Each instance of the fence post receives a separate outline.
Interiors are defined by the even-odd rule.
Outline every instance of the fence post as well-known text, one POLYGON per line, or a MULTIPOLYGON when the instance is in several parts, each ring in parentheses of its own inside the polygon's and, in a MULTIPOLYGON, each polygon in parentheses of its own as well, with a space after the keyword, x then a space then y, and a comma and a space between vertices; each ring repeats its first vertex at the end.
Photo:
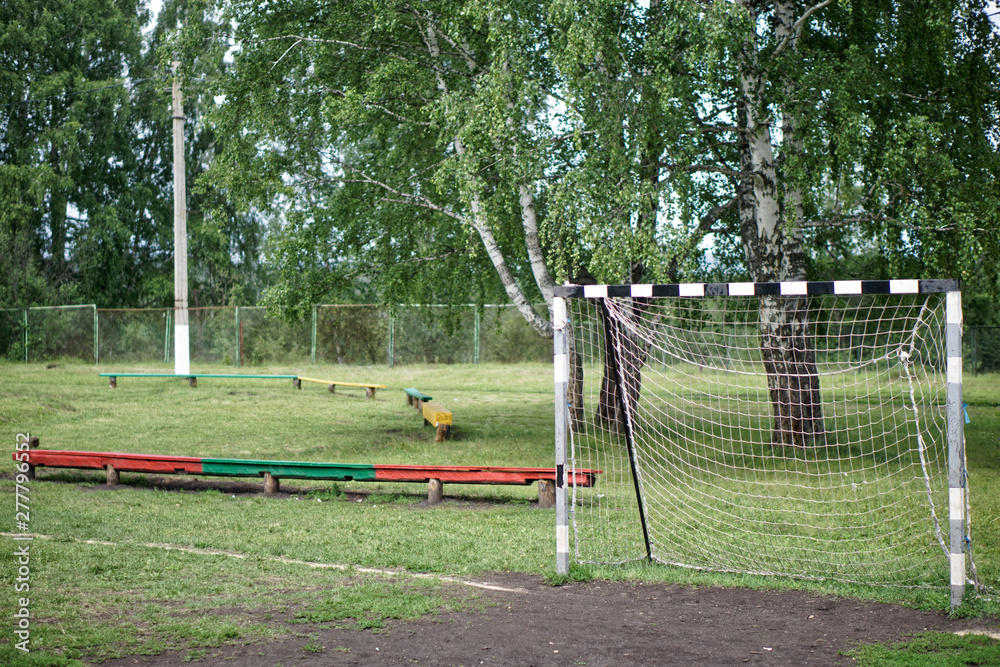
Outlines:
POLYGON ((95 303, 93 306, 94 337, 94 359, 95 365, 99 365, 99 328, 98 311, 95 303))
POLYGON ((170 335, 172 324, 172 310, 167 310, 165 314, 166 316, 166 322, 164 340, 164 363, 169 363, 170 341, 170 335))
POLYGON ((317 305, 312 305, 312 312, 311 335, 311 350, 310 357, 312 366, 316 364, 317 333, 317 325, 318 309, 317 305))
POLYGON ((28 338, 29 340, 28 331, 28 310, 26 307, 23 312, 23 336, 24 358, 24 362, 28 364, 28 338))
POLYGON ((479 308, 475 305, 473 305, 474 313, 474 339, 473 364, 479 364, 480 360, 480 313, 479 308))
POLYGON ((394 317, 392 309, 390 307, 389 314, 388 341, 388 364, 390 368, 394 368, 394 317))
POLYGON ((976 327, 969 327, 966 329, 970 332, 971 364, 973 375, 978 375, 976 357, 977 348, 976 347, 977 343, 976 338, 976 327))
POLYGON ((240 308, 237 304, 235 308, 235 318, 237 339, 236 342, 235 364, 237 368, 241 368, 242 342, 242 326, 240 312, 240 308))

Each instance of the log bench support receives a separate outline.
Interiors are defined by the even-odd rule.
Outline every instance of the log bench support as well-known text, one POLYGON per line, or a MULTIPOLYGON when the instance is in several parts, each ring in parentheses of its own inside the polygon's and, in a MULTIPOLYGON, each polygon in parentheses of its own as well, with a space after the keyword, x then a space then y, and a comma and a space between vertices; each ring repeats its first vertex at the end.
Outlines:
POLYGON ((106 484, 109 486, 116 486, 120 485, 120 473, 112 464, 108 464, 106 468, 106 484))
POLYGON ((269 472, 263 472, 264 484, 264 492, 265 496, 272 496, 279 492, 280 489, 279 478, 275 477, 269 472))
POLYGON ((428 494, 427 498, 428 504, 436 504, 441 502, 443 494, 443 485, 440 479, 430 479, 428 483, 428 494))
POLYGON ((555 490, 556 488, 554 480, 545 480, 541 479, 537 482, 538 486, 538 500, 539 508, 550 508, 555 506, 555 490))

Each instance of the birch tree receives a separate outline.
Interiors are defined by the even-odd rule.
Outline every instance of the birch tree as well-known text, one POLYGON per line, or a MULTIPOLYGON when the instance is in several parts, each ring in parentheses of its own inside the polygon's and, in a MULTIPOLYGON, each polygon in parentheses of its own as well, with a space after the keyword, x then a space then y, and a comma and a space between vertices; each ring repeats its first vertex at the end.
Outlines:
POLYGON ((550 303, 553 282, 539 239, 536 181, 541 173, 546 143, 552 140, 544 119, 544 43, 536 7, 528 3, 368 2, 317 3, 306 0, 275 8, 251 2, 226 2, 225 13, 233 22, 234 67, 217 92, 226 97, 217 117, 220 129, 233 139, 214 167, 214 181, 244 205, 280 211, 285 229, 273 247, 286 279, 274 295, 285 305, 308 303, 311 296, 364 280, 374 280, 388 299, 439 300, 491 295, 499 288, 540 335, 552 336, 549 313, 532 307, 532 302, 550 303))

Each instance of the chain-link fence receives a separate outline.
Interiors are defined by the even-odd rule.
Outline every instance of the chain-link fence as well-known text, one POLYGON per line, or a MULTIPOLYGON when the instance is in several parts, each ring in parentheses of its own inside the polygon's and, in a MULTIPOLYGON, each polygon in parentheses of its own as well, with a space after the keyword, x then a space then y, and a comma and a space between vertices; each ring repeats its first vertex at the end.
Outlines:
MULTIPOLYGON (((551 361, 551 340, 540 337, 512 306, 399 306, 392 309, 373 305, 316 305, 305 322, 291 323, 267 315, 263 307, 214 307, 189 309, 190 359, 194 363, 240 366, 314 363, 362 365, 551 361)), ((0 310, 0 355, 11 361, 39 362, 61 358, 73 358, 96 363, 170 363, 173 357, 173 309, 99 309, 92 305, 0 310)))
POLYGON ((984 373, 993 373, 1000 372, 1000 326, 974 326, 965 328, 963 340, 964 344, 965 359, 964 363, 967 371, 973 374, 984 373))
MULTIPOLYGON (((398 306, 392 309, 373 305, 316 305, 307 320, 292 324, 267 315, 263 307, 214 307, 189 309, 190 359, 194 363, 248 366, 271 364, 304 364, 395 365, 538 361, 551 361, 551 340, 538 336, 514 307, 505 305, 469 306, 398 306)), ((16 309, 0 309, 0 355, 11 361, 38 362, 69 358, 98 363, 171 363, 173 356, 173 309, 101 309, 88 305, 16 309)), ((1000 326, 966 326, 963 339, 965 372, 971 374, 1000 372, 1000 326)))

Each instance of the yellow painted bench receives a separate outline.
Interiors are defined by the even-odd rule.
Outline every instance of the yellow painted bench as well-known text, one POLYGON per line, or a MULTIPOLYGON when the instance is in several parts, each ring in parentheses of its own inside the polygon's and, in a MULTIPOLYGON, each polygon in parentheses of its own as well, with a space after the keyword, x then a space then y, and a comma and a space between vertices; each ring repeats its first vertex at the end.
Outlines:
POLYGON ((431 403, 432 397, 412 388, 405 389, 408 404, 414 407, 422 414, 425 423, 434 426, 436 430, 435 441, 442 442, 450 436, 453 419, 452 413, 438 404, 431 403))
POLYGON ((376 389, 385 389, 387 385, 364 383, 360 383, 342 382, 318 379, 299 376, 292 382, 296 388, 301 389, 301 382, 303 381, 327 384, 330 393, 334 393, 336 386, 357 387, 364 387, 366 390, 366 398, 374 398, 376 389))

